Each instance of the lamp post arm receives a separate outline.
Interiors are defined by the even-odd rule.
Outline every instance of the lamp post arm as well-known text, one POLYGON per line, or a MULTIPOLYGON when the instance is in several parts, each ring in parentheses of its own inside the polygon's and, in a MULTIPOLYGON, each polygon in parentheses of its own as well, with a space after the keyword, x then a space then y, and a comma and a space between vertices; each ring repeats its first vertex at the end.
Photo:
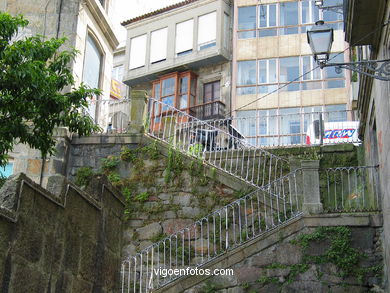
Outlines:
POLYGON ((318 6, 320 9, 329 11, 341 14, 343 14, 343 6, 341 5, 337 5, 333 6, 318 6))
POLYGON ((341 73, 341 69, 347 69, 379 80, 386 81, 390 81, 390 59, 385 59, 383 60, 373 60, 361 61, 345 63, 328 63, 322 62, 318 64, 322 70, 324 67, 335 67, 336 73, 341 73))

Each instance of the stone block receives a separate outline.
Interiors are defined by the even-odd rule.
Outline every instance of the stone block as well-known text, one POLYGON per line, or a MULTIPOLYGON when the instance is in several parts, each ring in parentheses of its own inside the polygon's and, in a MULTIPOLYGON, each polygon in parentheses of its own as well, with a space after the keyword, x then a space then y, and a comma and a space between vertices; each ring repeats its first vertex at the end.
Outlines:
POLYGON ((42 160, 40 159, 27 159, 27 173, 33 175, 39 175, 41 172, 42 160))
POLYGON ((201 213, 201 209, 196 207, 183 207, 182 210, 177 211, 178 217, 183 218, 188 218, 193 219, 199 217, 199 216, 201 213))
MULTIPOLYGON (((168 235, 172 234, 185 228, 189 227, 191 232, 191 237, 193 237, 196 228, 194 227, 193 226, 193 221, 189 219, 171 219, 163 222, 162 221, 163 232, 168 235)), ((188 233, 186 230, 185 235, 186 239, 188 237, 188 233)))
POLYGON ((262 274, 263 270, 256 267, 247 266, 243 267, 235 267, 234 269, 234 273, 240 284, 254 282, 258 280, 262 274))
POLYGON ((146 240, 150 239, 159 235, 163 232, 163 230, 162 226, 158 223, 152 223, 136 230, 139 236, 138 238, 141 240, 146 240))
POLYGON ((173 203, 182 206, 187 207, 191 205, 191 202, 193 198, 193 196, 189 194, 185 194, 183 195, 178 195, 173 197, 173 203))

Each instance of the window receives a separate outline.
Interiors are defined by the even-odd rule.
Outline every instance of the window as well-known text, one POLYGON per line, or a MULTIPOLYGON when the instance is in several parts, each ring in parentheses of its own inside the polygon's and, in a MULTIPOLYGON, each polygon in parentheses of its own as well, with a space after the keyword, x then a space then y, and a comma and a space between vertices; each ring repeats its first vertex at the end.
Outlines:
POLYGON ((290 27, 280 29, 280 35, 295 34, 299 33, 298 32, 298 28, 297 26, 299 22, 298 19, 298 2, 282 2, 284 3, 280 3, 280 26, 290 26, 290 27))
POLYGON ((255 85, 256 83, 256 63, 255 59, 250 61, 242 61, 238 62, 237 83, 237 85, 255 85))
POLYGON ((135 69, 140 67, 145 66, 146 52, 146 46, 147 36, 146 34, 131 39, 130 44, 130 60, 129 69, 135 69))
POLYGON ((123 79, 124 65, 118 65, 120 66, 115 66, 112 71, 112 79, 114 79, 118 81, 122 81, 123 79))
POLYGON ((324 118, 324 120, 327 120, 327 122, 335 122, 346 121, 348 120, 347 117, 346 105, 345 104, 341 104, 339 105, 329 105, 325 106, 325 112, 327 112, 324 118))
MULTIPOLYGON (((260 5, 259 8, 259 28, 265 28, 276 27, 277 25, 277 5, 275 4, 271 4, 269 5, 260 5)), ((272 36, 276 36, 277 34, 277 30, 275 29, 265 29, 259 31, 259 37, 272 36)))
MULTIPOLYGON (((299 67, 299 57, 288 57, 286 58, 280 58, 279 77, 279 81, 282 82, 292 82, 294 81, 298 78, 300 74, 299 67)), ((286 88, 283 88, 283 90, 292 91, 299 90, 299 84, 297 83, 289 83, 286 88)))
POLYGON ((190 107, 194 106, 195 102, 195 96, 196 80, 196 75, 189 71, 186 72, 180 73, 177 72, 170 74, 160 79, 153 82, 153 98, 159 100, 167 105, 161 109, 155 108, 154 113, 156 122, 158 122, 158 115, 159 115, 169 110, 169 106, 173 107, 177 107, 188 112, 190 107))
POLYGON ((9 161, 4 167, 0 167, 0 176, 5 177, 7 178, 13 174, 13 161, 9 161))
MULTIPOLYGON (((316 6, 314 0, 298 0, 269 4, 263 4, 256 6, 248 6, 238 7, 238 39, 256 38, 256 27, 258 30, 257 37, 263 37, 292 34, 305 33, 318 19, 324 19, 327 24, 337 30, 343 29, 343 19, 342 14, 330 11, 322 11, 316 6)), ((336 5, 343 0, 327 0, 327 5, 336 5)))
MULTIPOLYGON (((161 86, 162 86, 161 95, 161 101, 165 104, 174 107, 175 87, 175 78, 169 78, 163 80, 161 86)), ((168 106, 166 109, 164 107, 163 111, 164 111, 168 110, 168 106)))
POLYGON ((277 83, 278 78, 277 69, 277 60, 275 59, 271 59, 269 60, 260 60, 259 63, 259 84, 261 85, 259 88, 259 93, 268 93, 273 91, 277 89, 277 85, 266 85, 264 84, 277 83))
POLYGON ((190 19, 190 20, 176 24, 176 39, 175 43, 176 45, 175 52, 178 56, 186 54, 191 53, 193 49, 193 19, 190 19))
POLYGON ((150 57, 150 63, 155 63, 166 60, 167 52, 167 36, 168 30, 167 28, 163 28, 152 32, 151 34, 150 57))
MULTIPOLYGON (((102 63, 103 56, 96 42, 92 36, 88 34, 86 42, 86 46, 84 59, 83 76, 83 82, 91 88, 99 88, 100 84, 101 67, 102 63)), ((96 118, 96 104, 94 100, 92 100, 89 105, 87 111, 93 120, 96 118)))
POLYGON ((233 125, 244 135, 248 142, 263 146, 289 145, 300 144, 304 144, 306 140, 306 133, 308 128, 314 121, 319 119, 319 114, 321 114, 325 122, 348 121, 347 112, 345 103, 338 105, 333 105, 319 106, 300 108, 289 108, 254 110, 237 111, 237 115, 233 120, 233 125))
POLYGON ((198 22, 198 49, 201 50, 211 47, 215 46, 216 44, 216 12, 213 12, 199 17, 198 22))
POLYGON ((239 7, 238 10, 238 30, 253 30, 251 31, 247 31, 239 32, 238 37, 239 39, 252 38, 256 37, 256 6, 248 6, 246 7, 239 7))
POLYGON ((205 83, 204 86, 204 92, 203 103, 207 103, 220 100, 220 81, 214 81, 216 82, 205 83))
MULTIPOLYGON (((334 71, 334 68, 326 68, 322 70, 316 65, 312 56, 304 56, 290 57, 275 59, 251 60, 238 62, 237 75, 237 95, 257 94, 255 93, 263 94, 275 92, 280 88, 280 91, 289 91, 310 90, 336 88, 341 88, 345 87, 345 80, 343 72, 339 74, 334 71), (256 62, 258 63, 256 72, 256 62), (283 83, 287 85, 282 87, 283 83)), ((343 54, 331 54, 331 58, 337 62, 343 62, 343 54)))

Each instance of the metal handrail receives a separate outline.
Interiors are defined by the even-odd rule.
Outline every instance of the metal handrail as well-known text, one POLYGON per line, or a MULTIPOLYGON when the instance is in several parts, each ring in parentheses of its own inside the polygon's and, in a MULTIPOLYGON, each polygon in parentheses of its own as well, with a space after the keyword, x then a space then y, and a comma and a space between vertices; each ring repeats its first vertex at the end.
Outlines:
POLYGON ((275 155, 261 148, 250 145, 241 137, 235 136, 231 134, 226 130, 217 127, 205 121, 200 120, 182 111, 155 99, 149 98, 149 109, 145 132, 149 136, 153 138, 169 144, 175 149, 193 157, 200 159, 205 163, 210 165, 252 185, 258 187, 269 184, 285 174, 286 170, 289 170, 289 162, 284 158, 275 155))
POLYGON ((180 277, 178 276, 163 277, 158 274, 158 269, 182 269, 188 267, 198 267, 207 263, 227 252, 274 229, 279 226, 301 215, 301 191, 299 185, 299 181, 302 174, 302 169, 298 169, 267 185, 244 196, 198 220, 192 225, 180 230, 160 241, 145 248, 134 256, 129 257, 122 263, 121 278, 122 292, 149 292, 153 289, 160 288, 180 277))
POLYGON ((379 179, 378 170, 379 166, 354 166, 352 167, 341 167, 321 169, 320 172, 320 176, 322 184, 320 187, 324 209, 329 212, 342 212, 379 211, 381 207, 381 204, 379 196, 379 179))

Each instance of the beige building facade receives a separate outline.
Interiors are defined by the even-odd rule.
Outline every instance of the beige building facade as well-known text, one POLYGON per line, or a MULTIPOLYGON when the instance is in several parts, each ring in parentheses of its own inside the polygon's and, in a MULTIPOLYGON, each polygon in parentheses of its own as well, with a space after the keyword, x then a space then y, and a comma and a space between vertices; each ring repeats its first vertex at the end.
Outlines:
MULTIPOLYGON (((292 1, 278 0, 257 1, 253 0, 235 0, 234 5, 234 26, 233 39, 232 102, 233 116, 237 117, 238 127, 253 145, 260 145, 265 146, 299 144, 305 143, 305 133, 315 117, 309 113, 315 113, 331 111, 342 111, 331 115, 333 118, 327 118, 328 114, 324 113, 324 120, 337 121, 352 119, 351 114, 345 111, 350 108, 349 90, 350 84, 350 75, 347 71, 337 74, 333 68, 319 69, 313 58, 307 39, 306 33, 314 24, 318 20, 323 19, 325 23, 334 29, 334 40, 331 57, 332 62, 339 62, 348 61, 348 54, 343 52, 347 46, 344 40, 342 14, 318 9, 313 0, 296 0, 292 1)), ((326 5, 339 4, 340 0, 329 0, 326 5)))

